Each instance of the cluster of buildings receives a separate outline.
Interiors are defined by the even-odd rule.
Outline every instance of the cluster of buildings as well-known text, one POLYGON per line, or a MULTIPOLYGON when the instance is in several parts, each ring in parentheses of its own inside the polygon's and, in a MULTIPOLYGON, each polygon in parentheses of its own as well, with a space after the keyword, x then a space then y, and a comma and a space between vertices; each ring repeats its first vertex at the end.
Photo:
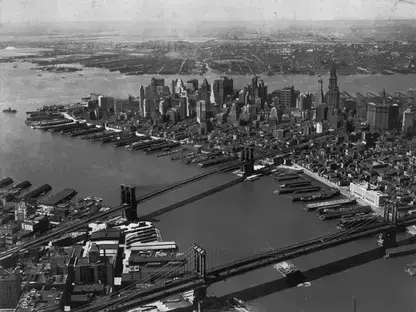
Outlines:
POLYGON ((340 186, 345 186, 353 196, 357 197, 377 208, 383 208, 392 201, 399 205, 399 213, 413 212, 416 208, 416 181, 414 177, 416 170, 416 153, 414 141, 409 142, 407 138, 402 138, 388 132, 382 133, 371 133, 367 127, 345 135, 339 135, 334 140, 311 145, 291 156, 290 160, 303 167, 340 186))
MULTIPOLYGON (((27 248, 10 257, 1 260, 0 273, 0 310, 7 309, 18 312, 53 311, 68 311, 102 299, 134 283, 142 287, 147 287, 154 282, 153 278, 156 271, 161 275, 168 273, 170 280, 188 274, 191 266, 185 266, 188 260, 179 252, 176 243, 172 241, 162 241, 161 234, 151 222, 136 222, 136 216, 125 214, 121 217, 109 218, 90 224, 85 228, 70 232, 48 242, 46 246, 27 248), (167 263, 178 269, 173 273, 162 270, 167 263)), ((1 216, 0 220, 1 252, 10 249, 48 231, 53 231, 55 227, 62 223, 68 226, 95 213, 109 209, 102 206, 100 198, 93 197, 81 198, 75 201, 63 201, 55 196, 51 196, 46 200, 37 202, 36 200, 20 200, 6 201, 4 193, 0 208, 1 216)), ((192 303, 182 298, 181 304, 191 305, 192 303)), ((63 189, 67 194, 70 189, 63 189)))
POLYGON ((113 227, 108 227, 108 223, 102 222, 90 225, 82 240, 76 241, 59 241, 51 242, 48 246, 28 251, 15 257, 14 264, 9 264, 7 269, 0 270, 0 309, 15 309, 19 312, 26 311, 68 311, 102 299, 108 299, 109 295, 133 283, 139 282, 139 286, 145 287, 154 281, 149 277, 157 271, 162 275, 161 268, 170 262, 180 267, 183 261, 183 270, 176 270, 176 275, 168 274, 171 279, 189 273, 184 270, 185 261, 175 242, 163 242, 159 231, 149 222, 130 223, 126 225, 117 225, 113 227))
MULTIPOLYGON (((152 78, 149 86, 140 86, 138 97, 130 97, 125 100, 94 94, 89 97, 86 104, 74 110, 90 121, 104 122, 120 125, 127 131, 135 131, 198 144, 227 153, 237 153, 242 146, 253 145, 255 153, 264 153, 308 142, 317 136, 334 133, 335 140, 309 144, 304 149, 266 161, 277 164, 286 159, 296 163, 341 186, 348 187, 351 193, 374 206, 383 207, 393 198, 399 203, 401 211, 412 211, 416 201, 416 151, 407 136, 416 132, 414 103, 416 95, 399 93, 390 96, 384 91, 377 95, 372 94, 352 96, 339 90, 336 68, 333 64, 327 89, 324 90, 323 81, 319 78, 316 92, 302 94, 292 86, 270 92, 260 77, 253 77, 250 84, 235 90, 233 80, 225 77, 209 83, 205 78, 200 86, 198 80, 174 80, 168 87, 164 79, 152 78), (397 136, 400 131, 404 136, 397 136)), ((0 270, 0 308, 15 308, 19 311, 33 311, 45 309, 52 311, 74 308, 102 299, 126 286, 137 283, 143 287, 152 282, 150 276, 167 264, 172 263, 181 267, 171 279, 187 274, 185 262, 175 242, 164 242, 158 230, 149 222, 136 223, 124 216, 129 222, 103 222, 90 225, 88 229, 67 235, 49 243, 47 247, 38 248, 18 254, 0 270)), ((62 222, 73 222, 90 214, 105 209, 95 197, 72 203, 11 200, 4 193, 0 213, 0 248, 4 249, 43 233, 62 222)))
POLYGON ((329 122, 334 129, 339 129, 355 120, 367 122, 373 130, 401 130, 413 134, 416 129, 414 125, 415 114, 410 104, 415 104, 414 95, 408 95, 398 92, 393 95, 382 92, 379 96, 369 93, 365 96, 359 93, 354 97, 346 92, 340 92, 337 79, 335 64, 332 65, 328 85, 325 91, 323 80, 319 78, 316 91, 302 93, 291 86, 270 92, 262 79, 256 76, 252 78, 251 83, 240 89, 235 88, 233 80, 227 77, 222 77, 210 83, 205 79, 200 83, 196 78, 185 82, 180 79, 173 80, 168 86, 163 78, 152 78, 149 86, 140 86, 137 98, 132 96, 127 99, 118 99, 96 94, 91 95, 82 113, 90 120, 99 120, 114 124, 116 128, 129 129, 133 126, 137 131, 158 133, 170 138, 175 134, 182 134, 186 137, 205 137, 218 127, 225 124, 230 124, 237 128, 248 125, 254 127, 264 122, 274 125, 275 129, 285 128, 285 120, 291 119, 305 123, 316 123, 329 122), (183 131, 182 124, 186 124, 186 128, 192 127, 192 131, 183 131), (179 131, 172 125, 178 125, 179 131))
POLYGON ((9 192, 5 192, 0 195, 1 202, 0 205, 0 250, 16 245, 22 244, 34 237, 41 235, 62 223, 74 222, 106 208, 101 205, 101 199, 94 197, 81 198, 75 202, 68 201, 62 202, 49 201, 53 198, 42 201, 20 197, 10 197, 9 192))

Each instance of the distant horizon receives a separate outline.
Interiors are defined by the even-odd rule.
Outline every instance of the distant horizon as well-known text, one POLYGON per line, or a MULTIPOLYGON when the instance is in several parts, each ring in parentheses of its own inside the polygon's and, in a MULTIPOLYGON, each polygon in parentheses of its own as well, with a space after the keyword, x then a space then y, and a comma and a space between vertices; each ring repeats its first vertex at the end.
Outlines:
MULTIPOLYGON (((288 22, 305 22, 309 23, 320 22, 339 22, 346 21, 350 22, 355 21, 361 22, 382 21, 412 21, 416 20, 416 16, 411 18, 407 17, 376 18, 362 18, 364 19, 356 18, 322 19, 290 19, 286 18, 278 19, 266 19, 248 20, 240 19, 242 20, 232 19, 234 20, 226 19, 217 20, 211 19, 199 20, 188 22, 183 22, 183 24, 202 23, 228 23, 232 24, 237 23, 242 23, 249 24, 254 22, 259 23, 288 22)), ((0 26, 14 25, 15 26, 19 25, 48 24, 100 24, 104 23, 119 24, 128 24, 153 23, 160 23, 160 20, 152 19, 147 20, 128 21, 124 20, 97 20, 69 21, 31 21, 15 22, 11 21, 5 22, 0 22, 0 26)), ((179 24, 180 23, 176 23, 172 25, 179 24)))
POLYGON ((18 24, 78 22, 123 22, 127 23, 136 21, 147 22, 157 22, 167 27, 171 27, 177 24, 193 24, 199 22, 252 22, 256 21, 269 22, 297 21, 301 22, 338 21, 412 20, 416 18, 416 0, 254 0, 129 0, 0 0, 0 21, 5 24, 18 24))

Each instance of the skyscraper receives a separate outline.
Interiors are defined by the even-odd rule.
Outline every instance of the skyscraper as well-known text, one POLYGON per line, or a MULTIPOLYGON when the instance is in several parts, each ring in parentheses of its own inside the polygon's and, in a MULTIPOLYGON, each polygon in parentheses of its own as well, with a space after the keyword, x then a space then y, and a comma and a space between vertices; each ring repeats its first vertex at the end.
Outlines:
POLYGON ((331 68, 330 73, 328 89, 325 94, 325 98, 326 104, 332 108, 337 109, 339 109, 340 95, 339 86, 338 88, 337 81, 337 76, 336 71, 335 64, 333 61, 332 66, 332 70, 331 68))
POLYGON ((315 94, 315 106, 313 107, 317 108, 320 105, 324 103, 325 103, 325 99, 323 89, 323 82, 322 78, 319 78, 318 83, 316 96, 315 94))
POLYGON ((139 96, 140 108, 140 112, 143 117, 144 115, 144 110, 145 112, 144 104, 145 96, 144 87, 145 86, 141 85, 139 91, 139 96))
POLYGON ((202 100, 208 102, 209 100, 209 95, 210 87, 208 82, 206 78, 202 82, 199 94, 199 99, 197 100, 202 100))

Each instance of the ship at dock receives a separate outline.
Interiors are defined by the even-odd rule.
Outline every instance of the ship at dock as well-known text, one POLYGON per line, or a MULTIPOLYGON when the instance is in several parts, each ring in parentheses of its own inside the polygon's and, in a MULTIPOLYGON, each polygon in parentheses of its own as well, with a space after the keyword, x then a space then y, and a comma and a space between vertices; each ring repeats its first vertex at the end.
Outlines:
POLYGON ((306 180, 297 182, 292 182, 286 183, 281 185, 280 188, 289 188, 300 187, 309 186, 311 185, 311 181, 307 181, 306 180))
POLYGON ((316 193, 311 193, 313 194, 302 196, 297 196, 292 198, 293 203, 294 202, 298 201, 303 202, 309 202, 313 201, 324 200, 332 198, 340 195, 340 191, 338 190, 330 190, 328 191, 324 191, 316 193))
POLYGON ((0 188, 6 187, 7 186, 13 183, 13 179, 9 177, 5 178, 1 180, 0 181, 0 188))
POLYGON ((305 206, 305 210, 310 211, 315 210, 326 207, 338 205, 346 205, 355 204, 357 200, 349 198, 344 198, 346 199, 341 199, 323 202, 306 204, 305 206))
POLYGON ((319 219, 323 221, 328 220, 339 219, 343 217, 369 215, 372 211, 371 206, 354 206, 352 207, 336 209, 325 209, 319 212, 319 219))
POLYGON ((25 195, 24 196, 25 199, 35 199, 39 197, 43 196, 47 193, 52 190, 52 186, 48 184, 44 184, 31 191, 25 195))
POLYGON ((313 186, 306 186, 294 187, 279 189, 273 192, 276 194, 282 195, 294 193, 293 194, 309 193, 318 191, 322 188, 319 186, 315 186, 311 185, 313 186))
POLYGON ((283 174, 275 175, 275 181, 277 182, 281 182, 293 180, 301 178, 301 176, 297 173, 286 173, 288 174, 283 174))

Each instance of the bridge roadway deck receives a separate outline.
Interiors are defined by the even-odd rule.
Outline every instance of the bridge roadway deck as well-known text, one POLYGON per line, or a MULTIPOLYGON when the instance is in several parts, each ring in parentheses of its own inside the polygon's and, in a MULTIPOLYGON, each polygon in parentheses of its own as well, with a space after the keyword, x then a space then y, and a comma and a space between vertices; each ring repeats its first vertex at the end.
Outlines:
MULTIPOLYGON (((35 240, 30 241, 22 245, 15 247, 0 254, 0 261, 18 252, 23 249, 35 247, 40 245, 62 235, 82 228, 86 226, 90 223, 98 219, 102 219, 122 210, 125 206, 118 206, 97 214, 89 218, 82 220, 71 226, 65 226, 45 235, 35 240)), ((189 178, 166 187, 144 195, 136 199, 137 204, 147 201, 165 193, 205 178, 211 175, 222 172, 228 171, 234 168, 238 168, 245 162, 241 162, 224 167, 217 168, 205 173, 189 178)), ((270 157, 280 153, 286 153, 295 149, 309 145, 309 141, 283 150, 276 150, 268 154, 256 156, 254 160, 270 157)), ((335 135, 324 136, 316 139, 321 140, 324 138, 330 138, 335 135)))
MULTIPOLYGON (((361 231, 342 236, 346 232, 341 232, 338 239, 333 234, 329 235, 329 242, 322 238, 295 245, 296 247, 290 246, 261 254, 208 270, 204 280, 197 277, 191 277, 181 280, 176 281, 170 284, 154 287, 135 294, 135 299, 120 298, 103 306, 86 308, 84 311, 92 312, 105 311, 106 308, 117 306, 119 308, 111 309, 111 311, 123 311, 128 308, 132 308, 148 304, 167 297, 173 295, 192 290, 202 286, 208 286, 235 276, 243 274, 276 263, 292 259, 354 241, 361 238, 378 234, 393 229, 394 226, 386 223, 374 228, 361 231)), ((416 219, 413 219, 414 224, 416 219)))
MULTIPOLYGON (((10 255, 15 253, 22 249, 34 247, 49 241, 54 238, 73 231, 77 230, 86 226, 90 223, 98 219, 102 219, 120 211, 126 207, 120 206, 111 208, 107 211, 102 212, 83 220, 81 220, 75 224, 70 226, 65 226, 54 231, 44 236, 26 243, 22 245, 18 246, 0 254, 0 260, 4 259, 10 255)), ((217 168, 208 172, 189 178, 174 184, 166 187, 144 195, 136 199, 138 205, 139 204, 152 199, 165 193, 205 178, 211 175, 229 170, 233 168, 237 168, 241 166, 241 163, 221 168, 217 168)))

